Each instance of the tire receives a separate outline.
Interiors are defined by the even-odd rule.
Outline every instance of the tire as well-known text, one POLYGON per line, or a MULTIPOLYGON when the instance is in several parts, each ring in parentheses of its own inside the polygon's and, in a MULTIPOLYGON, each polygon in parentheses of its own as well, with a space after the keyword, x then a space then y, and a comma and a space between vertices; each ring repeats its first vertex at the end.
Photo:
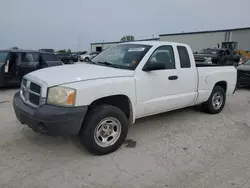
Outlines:
POLYGON ((217 114, 223 110, 226 100, 226 96, 225 91, 222 87, 218 86, 215 86, 207 102, 203 103, 202 106, 207 113, 213 114, 217 114), (220 100, 217 100, 217 103, 215 99, 217 98, 218 99, 220 95, 220 100))
POLYGON ((125 114, 118 108, 114 106, 108 105, 102 105, 94 108, 90 110, 87 114, 86 118, 83 123, 83 127, 80 134, 81 140, 83 145, 92 153, 98 155, 103 155, 108 154, 117 150, 121 146, 125 139, 127 135, 128 131, 129 122, 125 114), (111 126, 112 128, 111 121, 113 124, 113 128, 111 131, 108 127, 106 130, 105 126, 111 126), (106 136, 112 134, 117 136, 106 136), (107 129, 107 135, 104 134, 107 129), (107 141, 105 143, 105 136, 107 141))
POLYGON ((84 62, 89 62, 90 60, 87 56, 84 60, 84 62))

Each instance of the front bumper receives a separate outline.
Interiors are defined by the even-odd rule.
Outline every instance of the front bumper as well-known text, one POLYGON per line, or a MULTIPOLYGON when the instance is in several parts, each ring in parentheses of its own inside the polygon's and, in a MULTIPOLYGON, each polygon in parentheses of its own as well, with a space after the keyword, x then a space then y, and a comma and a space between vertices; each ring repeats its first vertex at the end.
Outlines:
POLYGON ((71 108, 51 106, 52 105, 44 105, 37 109, 31 107, 25 104, 21 98, 19 92, 14 95, 13 104, 14 110, 17 118, 22 124, 26 124, 36 132, 39 132, 47 135, 54 136, 66 136, 78 134, 81 128, 83 120, 88 108, 87 106, 77 107, 71 108))

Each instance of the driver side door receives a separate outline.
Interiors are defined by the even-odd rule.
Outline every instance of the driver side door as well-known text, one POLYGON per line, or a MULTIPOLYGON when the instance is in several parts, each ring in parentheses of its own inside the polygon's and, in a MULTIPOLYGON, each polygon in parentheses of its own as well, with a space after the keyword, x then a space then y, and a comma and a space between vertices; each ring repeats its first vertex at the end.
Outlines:
POLYGON ((179 74, 176 61, 179 65, 179 59, 176 60, 173 47, 169 45, 170 46, 162 46, 156 49, 151 56, 145 66, 150 63, 164 63, 165 67, 159 70, 143 71, 138 71, 135 75, 136 83, 137 105, 136 109, 137 115, 136 113, 136 118, 138 118, 163 112, 174 109, 178 104, 178 97, 177 95, 181 86, 178 79, 179 74))

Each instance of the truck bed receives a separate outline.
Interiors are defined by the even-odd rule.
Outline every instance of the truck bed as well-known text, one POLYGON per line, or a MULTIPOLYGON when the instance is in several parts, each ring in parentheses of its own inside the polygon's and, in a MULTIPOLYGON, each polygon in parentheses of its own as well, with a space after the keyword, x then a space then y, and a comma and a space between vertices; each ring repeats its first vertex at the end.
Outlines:
POLYGON ((211 67, 224 66, 235 66, 232 64, 233 65, 224 64, 226 65, 218 64, 212 64, 214 63, 210 64, 203 62, 196 61, 195 64, 196 62, 196 67, 211 67))
POLYGON ((201 66, 197 65, 198 81, 199 79, 198 86, 198 90, 199 96, 196 102, 197 103, 208 100, 208 96, 209 97, 214 86, 218 81, 218 80, 225 81, 227 85, 226 86, 226 94, 232 94, 234 91, 236 83, 237 76, 235 67, 234 66, 211 64, 202 64, 201 66))

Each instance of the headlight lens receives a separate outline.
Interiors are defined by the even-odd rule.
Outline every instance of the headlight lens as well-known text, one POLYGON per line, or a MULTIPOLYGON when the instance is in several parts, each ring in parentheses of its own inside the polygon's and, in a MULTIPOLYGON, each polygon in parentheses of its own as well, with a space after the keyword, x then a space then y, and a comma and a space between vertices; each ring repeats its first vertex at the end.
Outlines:
POLYGON ((48 93, 47 103, 50 104, 61 106, 74 106, 75 104, 75 100, 76 92, 75 90, 70 88, 57 86, 58 87, 55 87, 49 88, 48 93))
POLYGON ((213 58, 209 57, 205 59, 205 62, 209 64, 212 64, 212 59, 213 58))

